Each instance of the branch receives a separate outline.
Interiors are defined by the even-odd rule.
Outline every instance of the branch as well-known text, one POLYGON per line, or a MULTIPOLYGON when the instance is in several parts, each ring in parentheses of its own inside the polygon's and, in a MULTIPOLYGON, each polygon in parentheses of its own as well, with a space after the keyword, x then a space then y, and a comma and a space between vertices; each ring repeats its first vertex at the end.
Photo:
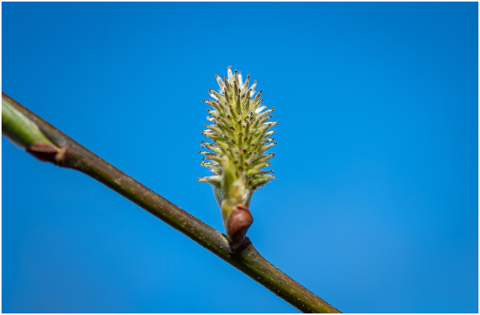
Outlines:
POLYGON ((40 160, 51 162, 59 166, 78 170, 94 178, 119 193, 187 236, 264 286, 275 294, 303 312, 328 313, 335 313, 339 311, 321 299, 277 268, 260 255, 250 242, 244 249, 234 253, 231 252, 227 238, 221 233, 157 194, 97 156, 30 111, 2 92, 2 133, 13 142, 40 160))

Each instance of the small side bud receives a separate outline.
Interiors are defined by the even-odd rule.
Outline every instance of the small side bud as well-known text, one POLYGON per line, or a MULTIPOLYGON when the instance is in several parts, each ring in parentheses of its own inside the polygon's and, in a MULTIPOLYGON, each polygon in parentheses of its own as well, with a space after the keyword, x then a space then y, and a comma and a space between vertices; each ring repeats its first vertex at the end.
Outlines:
POLYGON ((56 147, 51 144, 43 142, 35 142, 27 146, 26 151, 38 159, 45 162, 50 162, 55 163, 55 157, 56 155, 59 151, 56 147))
POLYGON ((61 166, 65 166, 65 164, 68 152, 68 146, 58 147, 52 144, 44 142, 35 142, 27 146, 26 151, 38 159, 45 162, 50 162, 56 165, 61 166))

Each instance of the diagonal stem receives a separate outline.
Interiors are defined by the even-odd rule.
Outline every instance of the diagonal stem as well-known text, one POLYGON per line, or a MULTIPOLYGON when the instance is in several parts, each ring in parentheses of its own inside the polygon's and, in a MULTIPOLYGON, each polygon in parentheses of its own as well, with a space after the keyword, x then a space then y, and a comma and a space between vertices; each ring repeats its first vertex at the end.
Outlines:
POLYGON ((36 157, 42 160, 51 162, 57 165, 78 170, 96 179, 146 210, 243 272, 298 309, 303 312, 327 313, 339 313, 339 311, 288 276, 261 256, 250 242, 243 250, 232 255, 228 241, 224 235, 162 197, 97 156, 2 92, 2 131, 4 135, 36 157))

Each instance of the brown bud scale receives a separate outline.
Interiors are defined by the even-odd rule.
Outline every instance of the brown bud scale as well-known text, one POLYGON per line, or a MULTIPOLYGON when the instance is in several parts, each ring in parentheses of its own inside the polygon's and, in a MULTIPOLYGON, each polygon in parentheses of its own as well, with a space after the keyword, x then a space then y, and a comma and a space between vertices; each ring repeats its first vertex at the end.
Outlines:
POLYGON ((228 218, 226 230, 227 230, 227 234, 232 244, 237 244, 242 242, 245 238, 246 232, 253 222, 253 218, 249 209, 245 204, 237 204, 232 210, 228 218))

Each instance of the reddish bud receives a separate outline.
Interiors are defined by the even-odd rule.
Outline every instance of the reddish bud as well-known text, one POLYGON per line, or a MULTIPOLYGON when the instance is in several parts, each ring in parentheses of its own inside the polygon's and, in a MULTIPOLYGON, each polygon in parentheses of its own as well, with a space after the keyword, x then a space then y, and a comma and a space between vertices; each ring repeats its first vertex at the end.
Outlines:
POLYGON ((246 232, 253 222, 253 218, 248 207, 244 204, 237 204, 232 210, 229 216, 227 223, 227 234, 231 242, 232 246, 241 243, 245 238, 246 232))
POLYGON ((34 142, 27 147, 26 150, 28 152, 41 161, 50 162, 54 163, 55 161, 55 157, 58 152, 57 148, 51 144, 43 142, 34 142))

